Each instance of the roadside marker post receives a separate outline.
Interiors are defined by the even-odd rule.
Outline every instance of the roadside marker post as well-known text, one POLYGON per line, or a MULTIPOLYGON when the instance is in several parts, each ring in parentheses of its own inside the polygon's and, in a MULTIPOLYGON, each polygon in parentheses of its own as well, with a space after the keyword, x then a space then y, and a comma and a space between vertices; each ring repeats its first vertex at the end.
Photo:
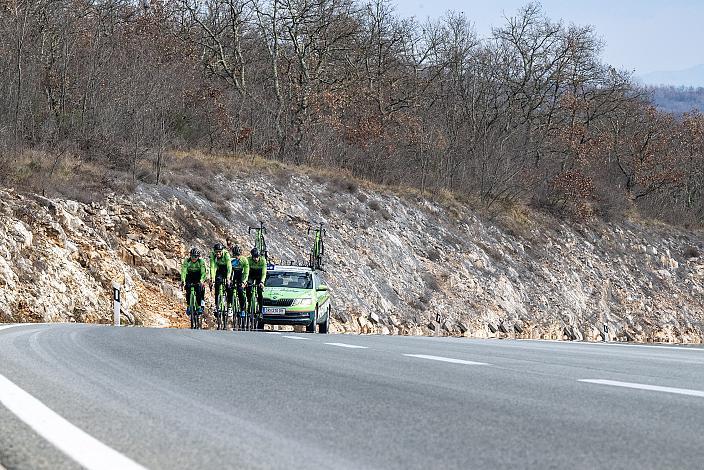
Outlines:
POLYGON ((114 326, 120 326, 120 314, 121 306, 120 308, 121 302, 120 298, 121 292, 121 287, 118 283, 113 283, 113 292, 114 314, 114 326))

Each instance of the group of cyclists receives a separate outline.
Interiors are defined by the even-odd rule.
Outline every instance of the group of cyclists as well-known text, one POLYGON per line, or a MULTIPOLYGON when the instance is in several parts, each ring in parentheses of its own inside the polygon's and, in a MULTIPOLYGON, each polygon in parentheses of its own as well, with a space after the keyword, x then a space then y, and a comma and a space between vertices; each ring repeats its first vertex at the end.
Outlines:
POLYGON ((209 254, 209 265, 201 256, 201 252, 196 247, 191 248, 189 255, 183 260, 181 271, 181 285, 185 290, 187 298, 191 288, 195 289, 198 314, 203 314, 206 282, 215 294, 215 306, 220 305, 220 294, 222 285, 226 296, 227 312, 231 309, 236 295, 238 300, 240 315, 244 317, 248 299, 251 297, 255 285, 256 289, 259 310, 263 302, 263 291, 267 270, 267 261, 256 247, 251 249, 249 256, 243 255, 240 246, 232 240, 226 240, 227 248, 220 243, 215 244, 209 254))

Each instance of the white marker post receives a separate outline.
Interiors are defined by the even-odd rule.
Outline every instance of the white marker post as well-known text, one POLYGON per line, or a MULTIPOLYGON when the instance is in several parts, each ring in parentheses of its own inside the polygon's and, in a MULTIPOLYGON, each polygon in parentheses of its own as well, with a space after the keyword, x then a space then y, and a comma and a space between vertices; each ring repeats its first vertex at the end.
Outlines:
POLYGON ((120 326, 120 314, 121 306, 120 308, 121 303, 120 299, 121 287, 118 283, 113 283, 113 291, 114 313, 114 326, 120 326))

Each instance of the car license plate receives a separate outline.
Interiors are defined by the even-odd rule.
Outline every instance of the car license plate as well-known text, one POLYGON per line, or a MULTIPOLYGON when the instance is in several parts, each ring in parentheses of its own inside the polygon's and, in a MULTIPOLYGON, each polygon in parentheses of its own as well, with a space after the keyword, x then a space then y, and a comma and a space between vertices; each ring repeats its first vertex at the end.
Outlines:
POLYGON ((263 308, 263 314, 272 315, 283 315, 287 312, 285 308, 263 308))

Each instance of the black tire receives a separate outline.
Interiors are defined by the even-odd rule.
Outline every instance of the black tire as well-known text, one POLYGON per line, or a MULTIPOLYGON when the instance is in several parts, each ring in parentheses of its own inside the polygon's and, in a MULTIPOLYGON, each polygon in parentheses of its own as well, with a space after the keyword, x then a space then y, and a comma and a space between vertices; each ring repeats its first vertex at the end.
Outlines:
POLYGON ((318 327, 318 330, 320 334, 327 334, 329 331, 330 311, 330 309, 329 308, 326 315, 326 319, 324 323, 320 323, 318 327))
POLYGON ((306 325, 306 332, 311 333, 316 333, 316 327, 318 315, 317 309, 316 309, 313 320, 310 324, 306 325))
POLYGON ((321 271, 323 268, 324 248, 324 244, 322 236, 321 235, 320 244, 320 250, 318 260, 318 267, 321 271))
POLYGON ((248 312, 247 313, 247 330, 251 331, 255 329, 256 325, 257 313, 258 306, 257 297, 257 293, 253 289, 252 294, 253 299, 250 299, 248 312))

